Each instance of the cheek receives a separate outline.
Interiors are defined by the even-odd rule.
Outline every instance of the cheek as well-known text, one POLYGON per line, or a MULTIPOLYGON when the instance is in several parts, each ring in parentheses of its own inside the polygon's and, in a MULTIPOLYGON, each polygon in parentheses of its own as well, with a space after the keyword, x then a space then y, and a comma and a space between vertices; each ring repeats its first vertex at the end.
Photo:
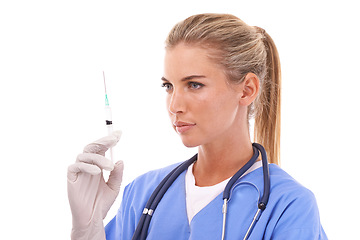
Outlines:
POLYGON ((211 100, 208 99, 200 102, 198 111, 203 113, 201 114, 207 119, 203 119, 208 121, 209 125, 211 124, 213 128, 223 127, 223 125, 227 125, 231 122, 233 122, 236 115, 238 111, 238 105, 232 95, 212 95, 215 97, 210 98, 211 100))

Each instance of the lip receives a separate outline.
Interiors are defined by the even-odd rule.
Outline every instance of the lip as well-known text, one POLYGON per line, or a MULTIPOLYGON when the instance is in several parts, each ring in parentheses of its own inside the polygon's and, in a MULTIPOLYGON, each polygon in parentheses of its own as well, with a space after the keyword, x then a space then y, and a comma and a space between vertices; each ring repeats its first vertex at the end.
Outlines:
POLYGON ((176 130, 179 134, 185 133, 186 132, 195 126, 197 124, 191 123, 190 123, 179 121, 177 121, 173 123, 174 126, 176 130))

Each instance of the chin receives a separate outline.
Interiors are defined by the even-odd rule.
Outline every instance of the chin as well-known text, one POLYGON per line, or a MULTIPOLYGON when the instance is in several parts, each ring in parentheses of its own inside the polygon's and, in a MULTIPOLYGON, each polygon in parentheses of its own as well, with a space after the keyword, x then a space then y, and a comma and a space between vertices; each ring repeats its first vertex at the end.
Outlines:
POLYGON ((185 144, 184 142, 185 147, 190 148, 194 148, 199 146, 200 145, 192 144, 185 144))
POLYGON ((184 145, 185 146, 188 148, 192 148, 197 147, 200 145, 201 145, 198 141, 194 141, 194 139, 189 139, 181 138, 182 142, 184 145))

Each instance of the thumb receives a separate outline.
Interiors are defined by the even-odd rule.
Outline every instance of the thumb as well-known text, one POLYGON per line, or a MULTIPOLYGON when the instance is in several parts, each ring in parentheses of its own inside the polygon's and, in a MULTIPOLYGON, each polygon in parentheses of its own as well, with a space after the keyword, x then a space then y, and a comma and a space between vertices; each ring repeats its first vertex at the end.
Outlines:
POLYGON ((123 161, 119 161, 115 163, 114 168, 111 172, 108 179, 107 184, 109 188, 118 193, 120 191, 120 187, 122 182, 123 173, 124 165, 123 161))

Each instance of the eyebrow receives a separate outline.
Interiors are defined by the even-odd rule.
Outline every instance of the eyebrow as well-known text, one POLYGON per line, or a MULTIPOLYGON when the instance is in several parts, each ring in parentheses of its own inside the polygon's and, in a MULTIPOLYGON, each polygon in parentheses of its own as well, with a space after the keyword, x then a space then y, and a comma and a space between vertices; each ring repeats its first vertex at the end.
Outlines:
MULTIPOLYGON (((204 78, 207 76, 201 75, 191 75, 186 77, 185 77, 180 80, 183 81, 187 81, 198 78, 204 78)), ((169 82, 170 81, 165 78, 166 77, 161 77, 162 82, 163 81, 165 81, 169 82)))

